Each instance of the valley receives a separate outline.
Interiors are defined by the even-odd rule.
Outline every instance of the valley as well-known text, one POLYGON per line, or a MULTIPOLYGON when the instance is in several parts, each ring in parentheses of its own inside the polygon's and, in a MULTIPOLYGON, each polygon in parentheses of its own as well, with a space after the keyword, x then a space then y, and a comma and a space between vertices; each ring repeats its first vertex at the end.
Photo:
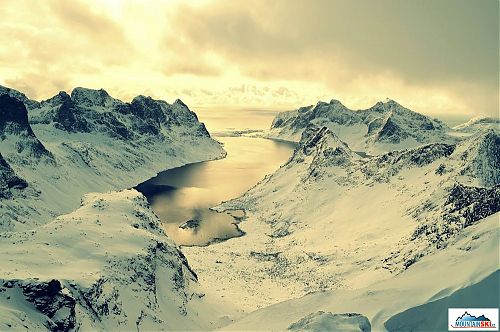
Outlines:
MULTIPOLYGON (((498 277, 498 213, 500 209, 500 137, 497 119, 475 119, 454 128, 388 100, 361 111, 349 110, 338 101, 322 102, 275 116, 269 130, 241 120, 246 126, 237 129, 220 121, 216 136, 211 134, 195 113, 179 100, 171 103, 140 95, 125 103, 102 90, 75 88, 38 103, 18 91, 3 87, 0 91, 0 230, 0 245, 3 263, 0 274, 0 329, 97 330, 282 330, 325 329, 378 330, 421 329, 421 321, 411 318, 411 312, 422 310, 430 317, 442 315, 443 301, 454 301, 472 288, 484 295, 498 277), (463 263, 471 269, 457 273, 463 263)), ((494 297, 485 296, 473 305, 496 305, 494 297)))

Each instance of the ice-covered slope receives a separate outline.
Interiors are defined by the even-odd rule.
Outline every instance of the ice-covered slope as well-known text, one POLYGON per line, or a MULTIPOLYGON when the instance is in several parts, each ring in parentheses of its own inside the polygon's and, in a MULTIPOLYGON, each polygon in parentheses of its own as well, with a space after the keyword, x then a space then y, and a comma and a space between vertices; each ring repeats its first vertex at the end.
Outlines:
POLYGON ((327 127, 354 150, 371 154, 378 154, 398 149, 415 147, 426 143, 439 142, 453 142, 454 138, 446 134, 448 127, 438 120, 429 118, 406 108, 392 100, 377 103, 372 107, 365 110, 354 111, 347 108, 339 100, 333 100, 329 103, 319 102, 315 105, 300 108, 295 111, 284 112, 277 115, 273 122, 270 131, 266 133, 266 137, 295 141, 299 141, 304 130, 311 124, 327 127))
POLYGON ((139 95, 130 103, 125 103, 111 97, 106 91, 76 88, 69 94, 62 92, 27 111, 23 104, 15 99, 20 93, 1 94, 4 90, 0 90, 0 153, 16 174, 27 182, 30 189, 23 194, 0 200, 0 230, 20 230, 39 225, 62 213, 67 213, 77 207, 83 194, 96 191, 100 192, 131 187, 163 170, 188 163, 223 157, 225 153, 219 143, 211 138, 203 124, 198 121, 195 113, 179 100, 172 104, 139 95))
POLYGON ((361 288, 381 280, 387 279, 409 268, 422 258, 442 250, 458 235, 466 229, 498 211, 500 207, 499 167, 500 161, 500 139, 496 131, 486 131, 458 144, 434 143, 411 149, 396 151, 372 157, 363 157, 355 153, 328 128, 310 126, 304 131, 301 142, 288 162, 241 197, 220 205, 218 209, 245 209, 248 219, 239 225, 247 234, 243 237, 203 249, 186 247, 185 253, 199 275, 202 283, 223 284, 224 291, 241 300, 241 305, 249 310, 305 294, 312 291, 361 288))
POLYGON ((158 219, 143 196, 134 189, 104 194, 89 194, 83 198, 81 207, 67 215, 63 215, 37 229, 21 232, 0 232, 0 330, 41 330, 66 331, 73 328, 84 330, 165 330, 182 329, 205 330, 212 327, 212 323, 217 321, 217 306, 208 302, 198 288, 196 275, 190 268, 184 256, 165 234, 158 219))

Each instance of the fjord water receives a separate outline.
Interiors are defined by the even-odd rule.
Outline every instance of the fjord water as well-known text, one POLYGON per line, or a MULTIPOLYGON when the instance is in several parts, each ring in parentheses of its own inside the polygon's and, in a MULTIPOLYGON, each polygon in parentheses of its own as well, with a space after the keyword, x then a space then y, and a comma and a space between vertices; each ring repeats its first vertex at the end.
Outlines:
POLYGON ((162 172, 155 177, 141 184, 137 187, 148 199, 153 209, 163 222, 167 234, 179 245, 204 245, 218 240, 222 240, 243 235, 235 224, 236 219, 226 213, 219 213, 208 209, 223 201, 237 197, 253 186, 267 174, 272 173, 291 156, 294 147, 292 143, 281 142, 260 138, 238 137, 214 137, 224 144, 227 155, 225 159, 195 163, 162 172), (178 227, 191 219, 200 225, 196 227, 178 227))

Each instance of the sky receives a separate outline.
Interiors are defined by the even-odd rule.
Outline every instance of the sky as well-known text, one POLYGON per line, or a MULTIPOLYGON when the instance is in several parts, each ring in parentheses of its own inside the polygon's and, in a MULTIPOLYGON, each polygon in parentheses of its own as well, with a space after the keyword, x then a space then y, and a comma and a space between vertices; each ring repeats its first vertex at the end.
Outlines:
POLYGON ((101 0, 89 1, 43 0, 0 0, 0 84, 17 89, 38 100, 49 98, 61 90, 70 91, 77 86, 106 89, 112 96, 128 101, 140 93, 171 102, 179 97, 192 108, 235 110, 241 109, 284 110, 336 99, 353 109, 368 108, 381 99, 391 98, 416 111, 434 116, 456 114, 471 116, 481 115, 498 116, 499 92, 499 2, 495 0, 377 0, 202 0, 192 1, 170 0, 101 0))

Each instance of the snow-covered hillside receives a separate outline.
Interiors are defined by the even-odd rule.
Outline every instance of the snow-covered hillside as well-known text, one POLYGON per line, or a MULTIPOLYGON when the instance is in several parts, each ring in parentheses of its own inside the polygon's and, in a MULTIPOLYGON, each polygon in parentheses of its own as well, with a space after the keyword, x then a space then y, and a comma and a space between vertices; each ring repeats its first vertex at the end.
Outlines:
POLYGON ((238 226, 247 234, 240 238, 204 248, 185 248, 184 252, 199 275, 202 284, 221 285, 216 288, 238 299, 244 309, 251 310, 313 292, 334 289, 359 289, 383 280, 388 280, 410 268, 421 259, 435 254, 446 247, 467 229, 500 210, 500 136, 493 130, 480 133, 458 144, 435 143, 370 157, 362 156, 354 152, 327 127, 310 126, 304 131, 301 142, 288 162, 241 197, 219 205, 218 210, 245 209, 248 218, 238 226))
POLYGON ((104 194, 89 194, 84 197, 80 208, 33 230, 0 233, 0 250, 2 262, 0 269, 0 330, 39 330, 66 331, 72 329, 108 331, 165 330, 180 329, 205 330, 216 326, 219 317, 218 306, 206 298, 197 285, 197 277, 178 248, 165 234, 158 219, 143 196, 134 189, 104 194))
POLYGON ((412 111, 392 100, 377 103, 368 109, 356 111, 350 110, 337 100, 331 100, 329 104, 321 101, 315 105, 299 108, 298 110, 280 113, 274 119, 270 130, 264 135, 270 138, 274 138, 298 142, 304 130, 311 124, 328 127, 343 141, 347 143, 353 150, 370 154, 379 154, 398 149, 415 147, 422 144, 436 142, 444 142, 453 143, 455 139, 447 134, 449 128, 442 122, 412 111))
POLYGON ((27 182, 29 190, 0 201, 0 230, 20 230, 43 224, 61 213, 69 212, 77 207, 83 194, 95 191, 101 192, 131 187, 163 170, 188 163, 223 157, 225 153, 219 143, 211 138, 204 126, 190 109, 179 100, 172 104, 139 95, 130 103, 125 103, 111 97, 106 91, 76 88, 69 94, 62 92, 50 99, 36 104, 29 102, 29 113, 21 102, 25 100, 25 96, 14 90, 3 88, 0 92, 0 151, 6 164, 21 178, 27 182))
POLYGON ((461 133, 467 133, 472 134, 478 131, 492 129, 499 131, 500 129, 500 119, 496 118, 486 117, 475 117, 470 120, 460 125, 453 127, 453 131, 454 130, 461 133))
POLYGON ((69 95, 63 92, 48 100, 40 102, 31 101, 18 91, 0 87, 0 254, 0 330, 116 330, 209 329, 220 325, 219 298, 212 299, 199 290, 196 274, 189 266, 183 254, 164 232, 160 221, 150 208, 144 196, 136 191, 127 189, 163 170, 188 163, 224 157, 225 153, 220 143, 212 139, 204 126, 187 106, 178 100, 173 104, 139 95, 129 104, 110 97, 105 91, 77 88, 69 95))
POLYGON ((499 306, 500 276, 498 262, 499 242, 498 213, 468 228, 451 241, 447 247, 435 255, 425 257, 400 274, 388 279, 377 282, 365 288, 336 290, 309 294, 303 297, 282 302, 256 311, 232 324, 225 326, 223 330, 233 331, 256 330, 271 330, 276 331, 293 330, 299 326, 308 330, 323 331, 337 331, 339 319, 335 320, 326 318, 349 313, 353 320, 343 320, 345 331, 366 331, 366 321, 362 324, 364 316, 369 319, 373 331, 446 331, 448 327, 447 313, 450 307, 467 307, 474 308, 489 307, 493 308, 499 306), (307 316, 317 318, 305 326, 307 316))

